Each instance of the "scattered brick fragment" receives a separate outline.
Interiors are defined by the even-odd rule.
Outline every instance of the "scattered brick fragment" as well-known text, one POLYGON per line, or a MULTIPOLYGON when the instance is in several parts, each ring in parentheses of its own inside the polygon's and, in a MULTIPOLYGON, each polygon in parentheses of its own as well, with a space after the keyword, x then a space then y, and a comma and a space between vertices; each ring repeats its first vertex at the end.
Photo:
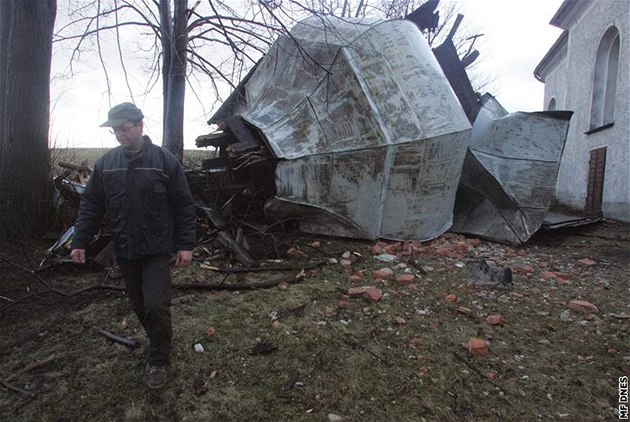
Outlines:
POLYGON ((533 267, 529 265, 521 264, 516 264, 512 266, 512 269, 515 273, 519 274, 523 274, 525 275, 533 273, 534 271, 533 267))
POLYGON ((359 305, 353 302, 351 302, 342 300, 340 301, 339 301, 337 306, 340 308, 345 309, 356 309, 360 306, 359 305))
POLYGON ((400 252, 402 248, 402 244, 399 242, 394 242, 396 243, 389 244, 383 247, 383 252, 387 254, 391 254, 395 255, 396 253, 400 252))
POLYGON ((596 262, 588 258, 582 258, 584 259, 577 260, 577 263, 588 267, 596 265, 596 262))
POLYGON ((540 273, 540 277, 547 280, 557 280, 558 278, 554 272, 548 271, 544 271, 540 273))
POLYGON ((457 302, 458 298, 457 295, 453 294, 450 294, 446 296, 446 300, 450 302, 457 302))
POLYGON ((209 340, 215 340, 217 337, 217 331, 214 327, 210 327, 207 329, 206 336, 209 340))
POLYGON ((350 282, 356 284, 360 283, 363 281, 363 277, 361 275, 357 274, 354 274, 349 277, 350 282))
POLYGON ((564 280, 569 280, 570 278, 570 274, 562 272, 554 272, 555 276, 559 279, 564 280))
POLYGON ((487 322, 491 325, 503 325, 505 321, 502 315, 500 314, 495 314, 493 315, 489 315, 486 319, 487 322))
POLYGON ((402 285, 406 285, 411 284, 414 280, 414 275, 412 274, 397 274, 396 277, 396 281, 402 285))
POLYGON ((468 352, 476 356, 483 357, 488 356, 490 352, 487 344, 484 340, 476 338, 470 338, 467 343, 461 343, 462 347, 467 348, 468 352))
POLYGON ((378 242, 371 246, 370 249, 373 254, 380 254, 384 253, 383 247, 387 246, 387 243, 380 241, 378 241, 378 242))
POLYGON ((389 280, 393 275, 394 274, 392 269, 388 268, 385 267, 380 269, 373 272, 374 278, 376 280, 389 280))
POLYGON ((289 285, 290 284, 285 281, 278 283, 277 288, 280 290, 284 290, 288 289, 289 285))
POLYGON ((587 301, 581 300, 573 300, 568 303, 569 310, 570 309, 577 312, 590 313, 598 313, 599 309, 593 304, 587 301))
POLYGON ((382 298, 382 294, 381 290, 371 286, 362 287, 350 288, 348 291, 348 295, 353 298, 360 297, 365 299, 370 302, 377 302, 382 298))
POLYGON ((394 323, 396 323, 398 325, 402 325, 406 324, 406 319, 402 317, 398 316, 394 317, 394 323))
POLYGON ((290 248, 286 251, 287 255, 291 256, 295 258, 306 258, 307 256, 307 254, 300 250, 296 248, 290 248))

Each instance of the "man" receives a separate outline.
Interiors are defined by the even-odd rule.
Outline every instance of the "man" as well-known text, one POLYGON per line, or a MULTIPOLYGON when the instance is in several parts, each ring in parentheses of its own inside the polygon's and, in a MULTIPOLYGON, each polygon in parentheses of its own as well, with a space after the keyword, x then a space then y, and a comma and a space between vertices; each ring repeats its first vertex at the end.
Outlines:
POLYGON ((168 151, 153 144, 148 136, 143 135, 143 114, 133 103, 122 103, 109 110, 107 121, 101 127, 111 127, 120 145, 107 153, 97 161, 81 200, 80 210, 72 245, 71 257, 75 263, 85 263, 85 249, 97 231, 103 218, 107 214, 114 243, 114 252, 125 281, 128 295, 133 308, 148 336, 150 344, 147 363, 145 367, 149 388, 160 388, 167 382, 165 367, 169 361, 172 344, 172 328, 170 308, 171 296, 170 255, 177 250, 176 266, 185 266, 190 264, 196 237, 196 220, 191 193, 186 181, 181 163, 168 151))

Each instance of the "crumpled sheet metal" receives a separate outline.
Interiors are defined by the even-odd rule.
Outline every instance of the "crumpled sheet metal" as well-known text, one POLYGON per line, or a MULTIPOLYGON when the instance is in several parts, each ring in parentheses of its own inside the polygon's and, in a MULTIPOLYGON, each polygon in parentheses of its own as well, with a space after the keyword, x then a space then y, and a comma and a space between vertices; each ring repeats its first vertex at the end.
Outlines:
POLYGON ((522 112, 508 114, 492 96, 483 96, 483 106, 475 121, 461 177, 455 205, 453 231, 482 237, 496 241, 516 245, 524 243, 540 228, 553 197, 560 162, 566 139, 571 112, 563 111, 526 113, 522 112))
POLYGON ((416 239, 425 240, 439 236, 451 226, 455 194, 470 133, 470 124, 425 39, 413 23, 406 21, 380 21, 310 18, 296 25, 291 34, 299 46, 290 38, 281 38, 260 63, 245 86, 247 103, 240 104, 240 115, 262 133, 275 156, 281 159, 276 168, 277 195, 267 203, 267 211, 277 218, 300 217, 302 230, 315 233, 366 238, 416 239))

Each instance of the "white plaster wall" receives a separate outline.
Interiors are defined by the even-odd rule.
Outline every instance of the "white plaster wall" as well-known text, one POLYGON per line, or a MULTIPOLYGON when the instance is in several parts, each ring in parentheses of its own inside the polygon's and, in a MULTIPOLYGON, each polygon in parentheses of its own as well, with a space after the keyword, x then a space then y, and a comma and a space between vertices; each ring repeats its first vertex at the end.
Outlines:
POLYGON ((607 156, 602 208, 606 217, 630 221, 630 26, 630 1, 626 0, 593 1, 590 8, 569 29, 567 57, 549 73, 545 79, 545 109, 552 97, 556 98, 557 110, 566 109, 575 111, 569 127, 568 137, 560 167, 556 189, 557 202, 583 211, 586 199, 589 153, 592 149, 607 146, 607 156), (620 52, 614 120, 614 126, 593 134, 584 135, 589 129, 595 59, 599 42, 604 33, 611 25, 617 26, 620 36, 620 52))

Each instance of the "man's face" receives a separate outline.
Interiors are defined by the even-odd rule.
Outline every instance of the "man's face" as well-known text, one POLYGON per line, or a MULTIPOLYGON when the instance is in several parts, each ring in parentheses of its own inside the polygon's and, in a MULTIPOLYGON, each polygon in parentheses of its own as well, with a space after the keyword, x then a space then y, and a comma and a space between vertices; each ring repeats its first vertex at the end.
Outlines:
POLYGON ((142 135, 143 133, 143 122, 127 122, 122 125, 112 128, 117 140, 123 148, 128 149, 137 150, 142 145, 143 141, 142 135))

